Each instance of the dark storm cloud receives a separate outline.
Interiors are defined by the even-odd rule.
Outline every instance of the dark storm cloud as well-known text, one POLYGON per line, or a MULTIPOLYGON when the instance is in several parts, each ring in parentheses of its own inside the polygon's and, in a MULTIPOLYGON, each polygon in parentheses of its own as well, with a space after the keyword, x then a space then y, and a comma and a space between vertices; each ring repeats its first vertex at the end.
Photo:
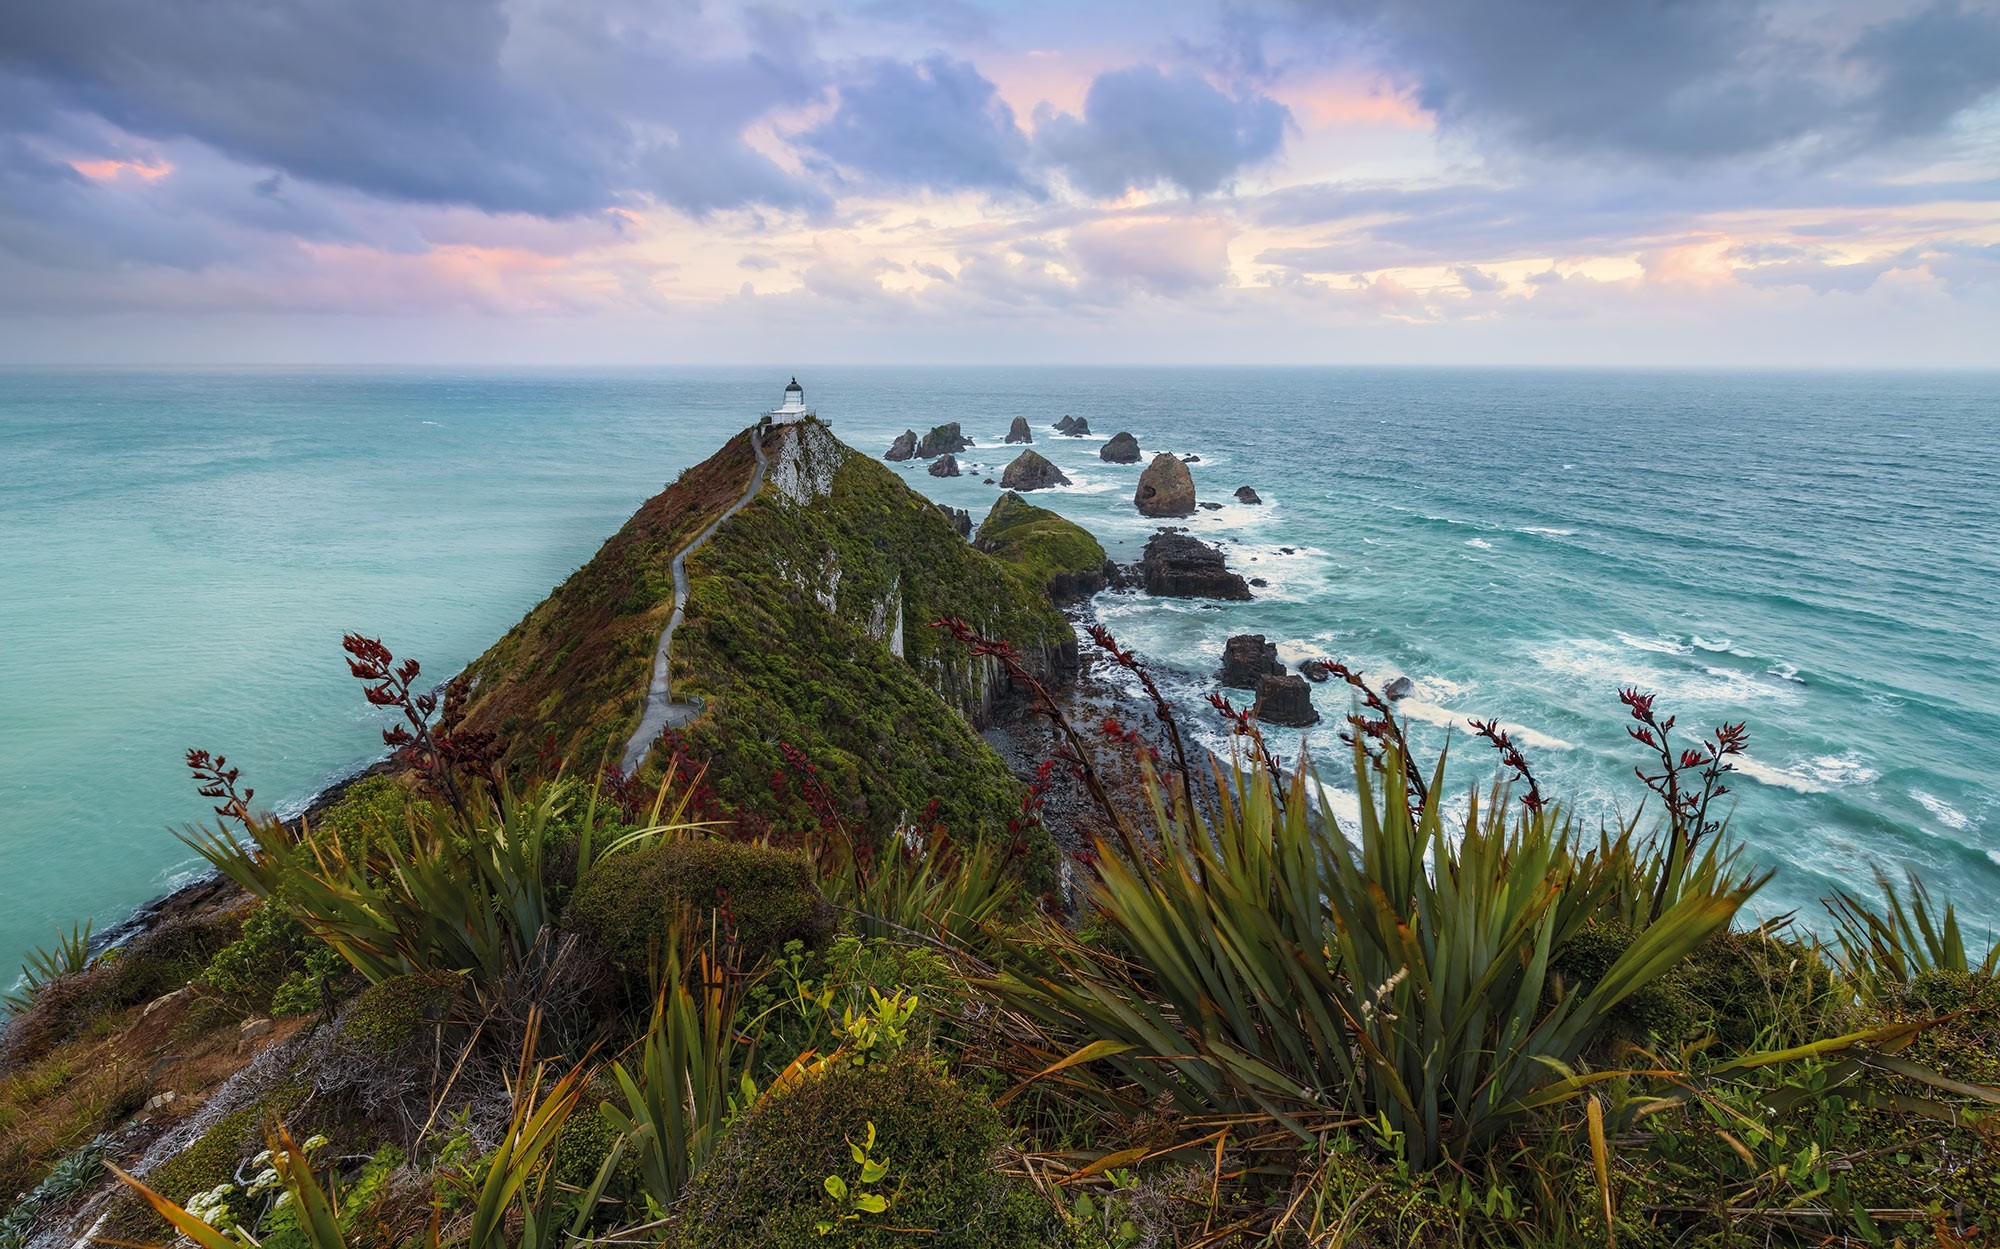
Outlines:
POLYGON ((1510 0, 1309 0, 1301 7, 1351 36, 1373 44, 1412 86, 1415 100, 1449 127, 1526 148, 1567 156, 1618 156, 1671 165, 1689 165, 1788 150, 1820 160, 1851 156, 1889 139, 1927 135, 2000 85, 2000 14, 1949 2, 1913 5, 1872 26, 1843 32, 1840 11, 1758 5, 1750 0, 1510 0))
POLYGON ((1073 185, 1090 194, 1110 198, 1136 187, 1171 184, 1194 196, 1214 192, 1243 170, 1278 154, 1292 116, 1282 104, 1255 92, 1233 98, 1193 73, 1166 73, 1155 67, 1142 65, 1099 74, 1087 91, 1082 117, 1044 112, 1037 115, 1037 144, 1045 158, 1065 173, 1073 185))
POLYGON ((838 110, 831 119, 801 136, 799 142, 870 181, 887 186, 1014 191, 1033 190, 1020 169, 1030 146, 1010 107, 998 97, 997 88, 969 63, 936 56, 915 64, 886 60, 870 61, 859 80, 840 87, 838 110))
MULTIPOLYGON (((238 161, 389 199, 558 216, 601 210, 632 189, 650 190, 665 202, 696 212, 743 203, 805 204, 815 197, 742 142, 743 126, 773 105, 811 97, 819 86, 759 51, 711 59, 663 48, 651 69, 656 82, 692 83, 710 90, 682 92, 672 116, 650 114, 643 97, 611 100, 535 78, 505 56, 510 20, 494 0, 221 0, 166 5, 153 0, 66 0, 0 6, 0 73, 31 79, 65 109, 92 112, 133 135, 156 140, 193 138, 238 161), (734 92, 713 89, 728 80, 742 80, 734 92)), ((611 20, 591 5, 577 5, 549 21, 583 51, 621 47, 611 20)), ((608 65, 605 78, 629 84, 630 68, 608 65)))

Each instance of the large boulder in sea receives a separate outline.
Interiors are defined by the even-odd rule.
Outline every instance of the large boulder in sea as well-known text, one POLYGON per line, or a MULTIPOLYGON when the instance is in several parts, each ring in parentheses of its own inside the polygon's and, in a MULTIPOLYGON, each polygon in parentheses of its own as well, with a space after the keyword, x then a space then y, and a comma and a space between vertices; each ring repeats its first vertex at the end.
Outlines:
POLYGON ((1241 503, 1251 505, 1257 505, 1262 503, 1262 499, 1252 487, 1245 485, 1237 488, 1233 496, 1241 503))
POLYGON ((1013 419, 1004 441, 1008 444, 1025 444, 1032 443, 1033 439, 1027 423, 1025 417, 1017 416, 1013 419))
POLYGON ((1413 680, 1405 675, 1399 675, 1389 679, 1383 686, 1382 693, 1388 699, 1394 701, 1410 697, 1416 692, 1413 680))
POLYGON ((1031 580, 1045 589, 1053 602, 1062 604, 1086 598, 1105 588, 1107 559, 1103 547, 1087 530, 1052 511, 1036 506, 1012 491, 1002 495, 981 524, 974 540, 974 547, 1018 568, 1031 580))
POLYGON ((1052 428, 1059 433, 1067 434, 1071 431, 1077 419, 1071 416, 1066 414, 1052 424, 1052 428))
POLYGON ((962 435, 959 423, 952 422, 933 427, 915 447, 916 458, 928 459, 968 449, 973 445, 972 441, 962 435))
POLYGON ((1122 431, 1113 435, 1100 450, 1100 458, 1106 462, 1126 464, 1138 462, 1142 451, 1136 439, 1131 433, 1122 431))
POLYGON ((1004 468, 1000 481, 1001 487, 1011 490, 1029 491, 1071 484, 1069 479, 1051 462, 1037 452, 1031 450, 1023 452, 1004 468))
POLYGON ((1231 637, 1226 643, 1218 679, 1222 686, 1243 689, 1257 689, 1261 678, 1267 675, 1282 674, 1284 670, 1277 657, 1277 647, 1262 635, 1245 634, 1231 637))
POLYGON ((1135 493, 1135 503, 1141 514, 1152 517, 1175 517, 1192 515, 1196 510, 1196 495, 1190 472, 1182 462, 1171 454, 1161 453, 1156 456, 1142 474, 1135 493))
POLYGON ((1063 431, 1067 436, 1080 437, 1090 435, 1090 430, 1087 419, 1081 418, 1074 418, 1070 423, 1068 428, 1063 431))
POLYGON ((1243 577, 1228 570, 1223 553, 1177 529, 1162 529, 1148 541, 1138 569, 1140 580, 1148 594, 1157 596, 1210 598, 1243 601, 1253 597, 1243 577))
POLYGON ((947 453, 933 460, 928 469, 929 474, 935 477, 955 477, 960 476, 960 468, 953 454, 947 453))
POLYGON ((911 430, 906 430, 893 440, 890 449, 884 454, 884 459, 891 461, 907 461, 913 458, 917 442, 916 434, 911 430))
POLYGON ((1320 717, 1312 705, 1309 688, 1304 679, 1294 674, 1265 674, 1257 684, 1257 697, 1252 710, 1254 716, 1263 722, 1292 727, 1304 727, 1317 723, 1320 717))

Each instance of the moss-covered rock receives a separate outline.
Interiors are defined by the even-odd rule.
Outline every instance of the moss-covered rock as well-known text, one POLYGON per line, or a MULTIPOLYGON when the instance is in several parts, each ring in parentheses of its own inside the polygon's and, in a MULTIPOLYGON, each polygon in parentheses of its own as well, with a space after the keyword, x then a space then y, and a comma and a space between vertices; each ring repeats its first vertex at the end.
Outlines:
POLYGON ((1017 493, 1008 490, 995 503, 975 535, 976 548, 1016 566, 1032 583, 1042 586, 1054 602, 1063 603, 1086 597, 1104 588, 1105 549, 1088 531, 1054 512, 1028 502, 1017 493))
POLYGON ((1025 1249, 1057 1243, 1051 1209, 997 1172, 992 1157, 1001 1140, 1001 1119, 982 1098, 956 1085, 926 1061, 912 1057, 858 1068, 840 1067, 791 1091, 769 1095, 736 1122, 685 1196, 674 1243, 692 1249, 805 1249, 809 1246, 977 1246, 983 1249, 1025 1249), (874 1193, 888 1199, 886 1210, 841 1219, 855 1208, 830 1196, 827 1181, 833 1175, 849 1194, 874 1193), (866 1143, 870 1123, 876 1139, 866 1154, 888 1167, 879 1180, 864 1184, 852 1147, 866 1143), (825 1235, 816 1230, 822 1221, 833 1225, 825 1235))
POLYGON ((600 860, 584 875, 571 899, 567 922, 596 939, 635 996, 649 998, 654 987, 650 974, 671 952, 677 924, 685 913, 704 926, 726 906, 726 921, 734 926, 745 960, 754 961, 796 939, 809 948, 824 947, 836 928, 834 911, 818 891, 811 865, 802 855, 756 845, 700 837, 663 841, 646 848, 600 860))

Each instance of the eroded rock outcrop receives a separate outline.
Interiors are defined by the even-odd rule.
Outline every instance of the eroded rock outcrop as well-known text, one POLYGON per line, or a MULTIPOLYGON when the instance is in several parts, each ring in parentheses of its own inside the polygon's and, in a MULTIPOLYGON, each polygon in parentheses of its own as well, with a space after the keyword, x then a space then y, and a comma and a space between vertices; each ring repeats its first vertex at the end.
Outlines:
POLYGON ((1192 515, 1196 510, 1196 495, 1191 475, 1185 465, 1170 453, 1157 454, 1141 475, 1135 494, 1135 504, 1141 514, 1153 517, 1175 517, 1192 515))
POLYGON ((1131 433, 1122 431, 1115 434, 1100 450, 1100 458, 1106 462, 1117 463, 1136 463, 1140 457, 1141 451, 1138 441, 1131 433))
POLYGON ((933 460, 928 469, 930 475, 936 477, 957 477, 961 475, 961 470, 953 454, 947 453, 933 460))
POLYGON ((895 438, 883 458, 890 461, 907 461, 913 458, 917 443, 916 434, 911 430, 906 430, 895 438))
POLYGON ((1222 552, 1176 529, 1162 529, 1149 540, 1137 570, 1140 581, 1148 594, 1158 596, 1211 598, 1241 601, 1254 597, 1243 577, 1229 570, 1222 552))
POLYGON ((1257 492, 1250 486, 1246 485, 1237 488, 1234 495, 1238 502, 1250 505, 1257 505, 1263 502, 1257 492))
POLYGON ((1008 444, 1026 444, 1034 442, 1025 417, 1018 416, 1013 419, 1004 441, 1008 444))
POLYGON ((1050 461, 1038 453, 1031 450, 1023 452, 1004 468, 999 485, 1010 490, 1028 491, 1072 484, 1069 479, 1050 461))
POLYGON ((1282 674, 1284 670, 1277 657, 1277 647, 1262 635, 1245 634, 1232 637, 1226 642, 1218 678, 1220 685, 1241 689, 1257 689, 1261 678, 1266 675, 1282 674))
POLYGON ((1317 723, 1320 717, 1312 705, 1309 687, 1300 676, 1292 674, 1266 674, 1259 680, 1253 713, 1260 721, 1290 727, 1304 727, 1317 723))
POLYGON ((975 444, 963 435, 958 422, 952 422, 933 427, 915 447, 916 458, 930 459, 940 455, 966 450, 975 444))
POLYGON ((1057 432, 1066 434, 1071 432, 1076 422, 1076 418, 1066 414, 1051 425, 1057 432))
POLYGON ((1383 697, 1393 701, 1410 697, 1416 692, 1413 680, 1405 675, 1399 675, 1386 682, 1382 688, 1383 697))

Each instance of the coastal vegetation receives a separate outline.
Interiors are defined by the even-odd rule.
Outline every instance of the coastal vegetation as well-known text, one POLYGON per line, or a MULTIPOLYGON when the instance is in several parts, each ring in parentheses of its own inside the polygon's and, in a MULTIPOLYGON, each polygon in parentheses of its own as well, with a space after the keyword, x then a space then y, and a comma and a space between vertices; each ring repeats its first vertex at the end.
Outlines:
POLYGON ((1049 596, 1104 560, 1087 533, 1009 495, 971 546, 879 464, 835 454, 768 488, 700 550, 675 662, 704 709, 631 776, 605 765, 636 716, 675 548, 739 491, 753 454, 742 438, 669 489, 476 665, 469 680, 426 692, 418 664, 356 635, 345 654, 369 702, 390 712, 388 764, 296 822, 263 816, 227 759, 191 750, 188 764, 216 822, 182 834, 219 878, 114 949, 74 931, 31 963, 0 1050, 0 1247, 44 1235, 221 1246, 968 1246, 1977 1245, 2000 1237, 2000 954, 1917 879, 1828 898, 1825 917, 1743 918, 1769 877, 1742 856, 1724 815, 1732 765, 1754 725, 1692 734, 1645 690, 1623 690, 1638 775, 1629 817, 1586 825, 1535 778, 1532 756, 1492 723, 1447 750, 1493 752, 1491 785, 1456 794, 1364 673, 1323 661, 1352 695, 1335 767, 1275 758, 1251 718, 1219 694, 1203 711, 1241 747, 1230 761, 1194 749, 1195 723, 1101 627, 1087 636, 1148 693, 1134 715, 1079 723, 1060 687, 1074 635, 1049 596), (1016 778, 973 728, 1006 701, 1049 725, 1055 751, 1016 778), (1045 816, 1057 793, 1080 795, 1088 820, 1045 816), (1323 780, 1354 796, 1358 819, 1336 821, 1323 780))

